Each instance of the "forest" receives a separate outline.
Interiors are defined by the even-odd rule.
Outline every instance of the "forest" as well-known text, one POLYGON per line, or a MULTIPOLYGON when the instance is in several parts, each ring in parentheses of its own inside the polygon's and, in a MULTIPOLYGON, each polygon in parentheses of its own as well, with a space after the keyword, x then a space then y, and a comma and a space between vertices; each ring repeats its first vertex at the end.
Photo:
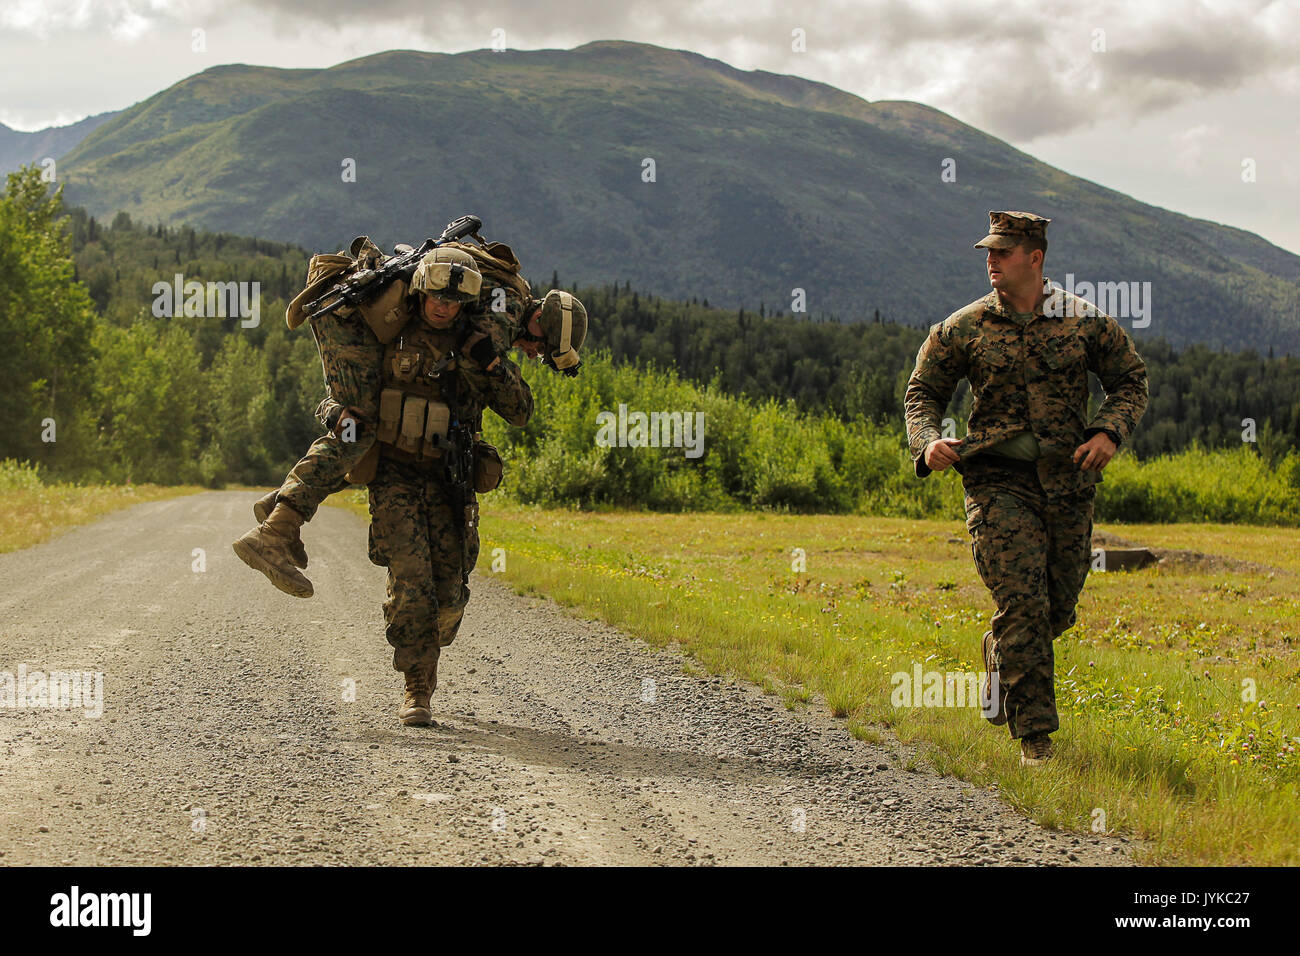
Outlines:
MULTIPOLYGON (((290 332, 282 320, 285 304, 301 287, 309 252, 291 244, 135 222, 121 212, 107 225, 64 203, 33 168, 9 175, 0 209, 0 249, 8 266, 0 276, 0 328, 12 346, 0 353, 0 373, 19 394, 7 428, 0 432, 0 458, 26 462, 58 480, 262 485, 277 483, 319 431, 311 415, 324 390, 315 345, 308 329, 290 332), (154 286, 175 281, 258 283, 261 320, 251 328, 238 317, 155 316, 154 286)), ((677 303, 621 284, 570 286, 593 316, 585 376, 600 392, 588 423, 572 415, 573 400, 590 391, 541 380, 547 371, 531 366, 527 375, 553 403, 542 401, 525 437, 502 440, 541 457, 516 467, 515 492, 529 499, 674 508, 734 506, 877 511, 883 506, 868 492, 902 467, 902 391, 926 326, 944 315, 910 319, 874 313, 852 322, 810 319, 761 306, 757 311, 717 309, 704 300, 677 303), (689 462, 669 461, 657 485, 616 480, 636 472, 625 450, 594 448, 594 415, 622 403, 645 408, 671 392, 680 411, 709 409, 706 454, 692 473, 689 462), (556 445, 554 427, 562 419, 575 432, 556 445), (596 459, 615 480, 590 481, 596 459)), ((1138 339, 1150 375, 1151 404, 1126 453, 1139 462, 1183 452, 1242 452, 1256 457, 1265 474, 1276 473, 1300 442, 1300 359, 1193 347, 1175 350, 1159 339, 1138 339)), ((917 484, 890 509, 907 512, 940 506, 930 485, 917 484)), ((950 409, 960 424, 970 403, 964 382, 950 409)), ((531 278, 538 294, 562 282, 552 271, 547 282, 531 278)), ((526 273, 545 272, 545 263, 524 263, 526 273)))

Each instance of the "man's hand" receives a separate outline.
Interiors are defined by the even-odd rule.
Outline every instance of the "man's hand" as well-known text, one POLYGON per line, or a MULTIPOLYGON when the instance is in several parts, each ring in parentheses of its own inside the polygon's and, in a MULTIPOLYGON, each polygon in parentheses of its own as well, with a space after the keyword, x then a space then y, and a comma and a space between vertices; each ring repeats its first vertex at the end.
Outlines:
POLYGON ((478 365, 486 371, 490 371, 499 363, 499 354, 490 336, 482 332, 475 332, 466 339, 463 350, 478 365))
POLYGON ((361 429, 361 425, 360 414, 354 408, 346 407, 339 415, 333 430, 334 437, 342 437, 343 431, 347 426, 348 421, 353 423, 354 434, 361 429))
POLYGON ((941 438, 930 443, 926 448, 923 456, 925 464, 933 471, 938 472, 944 470, 958 461, 959 457, 956 450, 962 443, 961 439, 941 438))
POLYGON ((1117 446, 1105 432, 1098 432, 1075 450, 1073 457, 1073 462, 1081 464, 1081 470, 1093 470, 1100 471, 1106 466, 1116 453, 1117 446))

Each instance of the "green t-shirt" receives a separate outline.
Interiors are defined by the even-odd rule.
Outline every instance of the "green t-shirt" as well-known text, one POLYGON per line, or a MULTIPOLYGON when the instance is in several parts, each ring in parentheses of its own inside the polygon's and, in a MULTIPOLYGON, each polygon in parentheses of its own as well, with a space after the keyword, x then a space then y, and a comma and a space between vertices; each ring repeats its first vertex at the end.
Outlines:
POLYGON ((1024 431, 985 450, 988 453, 1010 458, 1029 461, 1037 460, 1040 456, 1040 448, 1035 436, 1031 431, 1024 431))

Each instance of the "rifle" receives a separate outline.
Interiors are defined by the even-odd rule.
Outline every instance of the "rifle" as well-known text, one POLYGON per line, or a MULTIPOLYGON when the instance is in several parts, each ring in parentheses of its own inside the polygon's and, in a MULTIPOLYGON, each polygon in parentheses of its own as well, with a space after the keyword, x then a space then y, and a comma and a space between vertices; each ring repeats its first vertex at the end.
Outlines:
POLYGON ((475 435, 472 423, 461 421, 458 389, 453 385, 447 396, 452 413, 452 421, 448 433, 448 444, 443 453, 444 478, 452 494, 452 508, 453 520, 459 518, 462 548, 462 583, 467 589, 469 573, 469 536, 477 524, 477 507, 472 498, 474 456, 473 451, 475 435))
POLYGON ((317 298, 306 304, 304 311, 311 320, 332 312, 345 305, 355 307, 374 301, 391 282, 399 278, 409 282, 423 256, 439 246, 469 236, 483 243, 479 230, 483 227, 480 217, 466 215, 449 223, 437 239, 427 238, 419 247, 390 257, 378 268, 359 270, 317 298))

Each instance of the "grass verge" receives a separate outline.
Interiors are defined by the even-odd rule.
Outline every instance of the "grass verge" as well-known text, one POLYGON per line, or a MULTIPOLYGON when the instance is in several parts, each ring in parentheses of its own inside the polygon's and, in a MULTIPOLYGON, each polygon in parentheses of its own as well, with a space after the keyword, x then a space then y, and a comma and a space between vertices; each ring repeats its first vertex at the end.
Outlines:
POLYGON ((32 469, 7 461, 0 463, 0 553, 15 551, 41 543, 75 526, 91 522, 111 512, 140 503, 200 492, 205 489, 194 486, 46 484, 32 469))
MULTIPOLYGON (((1005 729, 990 727, 971 706, 895 707, 895 675, 921 670, 957 674, 979 671, 979 642, 993 608, 972 566, 966 531, 958 522, 836 516, 597 513, 548 510, 484 501, 480 572, 492 573, 494 558, 504 559, 503 577, 521 592, 541 594, 658 645, 676 644, 708 670, 753 681, 794 709, 817 697, 857 736, 870 739, 886 726, 905 743, 922 746, 934 769, 983 785, 997 785, 1005 799, 1045 825, 1072 830, 1121 831, 1147 841, 1143 861, 1155 864, 1295 864, 1300 862, 1300 708, 1298 642, 1300 530, 1202 525, 1119 526, 1099 529, 1151 546, 1180 550, 1179 559, 1134 573, 1093 573, 1079 605, 1079 625, 1057 641, 1058 758, 1042 769, 1023 770, 1005 729), (1219 556, 1200 560, 1191 551, 1219 556)), ((347 503, 364 515, 363 492, 347 503)))

